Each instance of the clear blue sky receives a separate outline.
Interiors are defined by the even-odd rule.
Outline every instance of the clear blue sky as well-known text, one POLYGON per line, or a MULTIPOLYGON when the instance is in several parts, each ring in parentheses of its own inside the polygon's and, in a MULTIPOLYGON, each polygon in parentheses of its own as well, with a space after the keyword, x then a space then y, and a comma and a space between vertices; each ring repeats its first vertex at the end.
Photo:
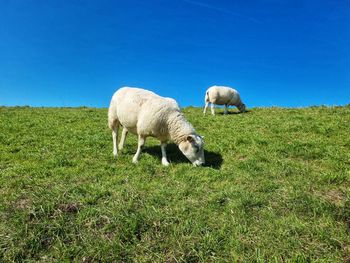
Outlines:
POLYGON ((172 0, 98 0, 73 0, 69 1, 53 0, 0 0, 0 105, 61 106, 80 106, 107 107, 114 91, 120 86, 134 86, 146 88, 165 96, 176 98, 181 106, 202 106, 205 90, 213 84, 231 86, 239 90, 247 106, 273 106, 343 105, 350 103, 350 0, 264 0, 256 1, 172 0))

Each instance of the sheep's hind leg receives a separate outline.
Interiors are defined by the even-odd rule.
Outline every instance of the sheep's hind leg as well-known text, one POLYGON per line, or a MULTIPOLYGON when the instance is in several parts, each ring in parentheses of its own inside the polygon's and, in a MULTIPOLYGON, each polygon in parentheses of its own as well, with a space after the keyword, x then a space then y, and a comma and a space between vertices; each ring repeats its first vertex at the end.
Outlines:
POLYGON ((166 149, 167 143, 165 142, 161 142, 162 159, 162 165, 167 166, 169 166, 169 163, 167 159, 166 153, 166 149))
POLYGON ((118 153, 117 146, 118 134, 119 124, 117 124, 111 129, 113 129, 112 131, 113 147, 113 153, 114 157, 117 157, 118 153))
POLYGON ((144 137, 140 135, 138 137, 138 148, 136 153, 133 158, 133 163, 137 163, 140 155, 141 153, 142 147, 143 147, 145 143, 146 137, 144 137))
POLYGON ((214 115, 215 115, 214 104, 213 102, 211 105, 211 114, 214 115))
POLYGON ((123 126, 122 134, 118 147, 119 150, 122 150, 124 146, 127 134, 128 134, 128 130, 124 127, 123 126))
POLYGON ((206 112, 206 111, 209 105, 209 102, 206 102, 203 113, 205 116, 206 112))

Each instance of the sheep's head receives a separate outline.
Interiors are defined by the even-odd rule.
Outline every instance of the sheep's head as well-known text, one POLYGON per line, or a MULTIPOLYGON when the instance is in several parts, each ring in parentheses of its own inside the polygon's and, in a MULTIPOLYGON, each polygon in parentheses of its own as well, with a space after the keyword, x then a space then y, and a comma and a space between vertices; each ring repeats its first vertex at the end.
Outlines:
POLYGON ((201 136, 197 135, 188 135, 185 140, 184 140, 179 144, 179 148, 184 155, 189 159, 194 166, 200 166, 204 164, 205 163, 204 152, 204 142, 201 136))
POLYGON ((238 105, 238 108, 241 113, 242 113, 246 112, 246 108, 245 104, 242 103, 238 105))

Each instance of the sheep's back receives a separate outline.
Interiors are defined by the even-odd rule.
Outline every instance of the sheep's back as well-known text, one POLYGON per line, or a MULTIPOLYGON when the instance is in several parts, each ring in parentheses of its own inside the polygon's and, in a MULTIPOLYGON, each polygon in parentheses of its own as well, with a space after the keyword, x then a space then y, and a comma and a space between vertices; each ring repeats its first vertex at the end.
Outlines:
POLYGON ((208 89, 210 103, 211 102, 215 104, 222 105, 230 102, 235 95, 234 90, 230 88, 226 87, 214 86, 208 89))
POLYGON ((152 135, 157 135, 158 131, 163 127, 166 120, 166 117, 169 113, 169 111, 178 110, 178 106, 175 100, 169 100, 169 98, 164 98, 152 92, 146 90, 135 88, 123 88, 118 90, 116 96, 117 112, 118 118, 122 126, 126 127, 131 132, 135 134, 152 135))

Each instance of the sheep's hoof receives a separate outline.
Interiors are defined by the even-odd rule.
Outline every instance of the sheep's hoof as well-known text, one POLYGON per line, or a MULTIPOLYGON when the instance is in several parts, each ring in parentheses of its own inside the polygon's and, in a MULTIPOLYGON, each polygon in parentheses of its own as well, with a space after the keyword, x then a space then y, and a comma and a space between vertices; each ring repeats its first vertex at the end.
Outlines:
POLYGON ((138 160, 134 158, 133 158, 132 162, 135 164, 139 163, 138 162, 138 160))
POLYGON ((117 152, 113 152, 114 159, 115 157, 116 159, 118 155, 117 152))
POLYGON ((171 165, 170 164, 166 159, 162 159, 162 165, 167 166, 171 165))

